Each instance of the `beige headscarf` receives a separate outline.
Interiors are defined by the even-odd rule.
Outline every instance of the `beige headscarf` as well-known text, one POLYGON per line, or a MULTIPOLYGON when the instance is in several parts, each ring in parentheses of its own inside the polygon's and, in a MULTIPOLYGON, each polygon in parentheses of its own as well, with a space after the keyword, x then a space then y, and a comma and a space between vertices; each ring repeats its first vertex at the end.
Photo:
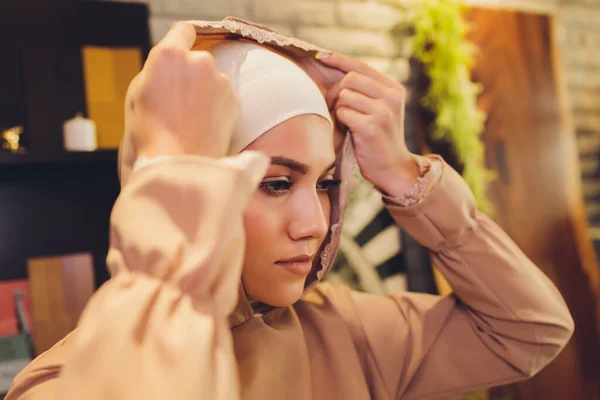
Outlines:
POLYGON ((210 49, 218 69, 228 77, 241 102, 240 115, 232 139, 229 154, 237 154, 260 136, 281 123, 297 116, 309 114, 319 115, 328 121, 333 131, 333 124, 325 101, 317 85, 302 69, 289 59, 254 43, 236 40, 226 40, 210 49))

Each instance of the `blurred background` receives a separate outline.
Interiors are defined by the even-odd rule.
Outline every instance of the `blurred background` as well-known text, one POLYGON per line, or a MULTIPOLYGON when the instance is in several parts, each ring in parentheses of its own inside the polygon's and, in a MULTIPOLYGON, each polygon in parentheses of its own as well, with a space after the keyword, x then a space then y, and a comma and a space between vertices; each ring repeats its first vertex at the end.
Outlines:
MULTIPOLYGON (((413 153, 440 153, 470 184, 481 210, 490 215, 555 283, 568 303, 576 324, 576 333, 564 352, 546 369, 528 381, 474 394, 470 399, 600 399, 600 290, 598 262, 600 247, 600 0, 471 0, 460 3, 448 0, 157 0, 126 2, 63 0, 7 0, 0 5, 0 135, 0 399, 19 369, 73 329, 87 300, 108 277, 105 263, 110 211, 118 194, 117 151, 123 131, 124 98, 128 83, 142 67, 149 50, 177 20, 219 20, 230 15, 263 24, 269 28, 360 59, 407 87, 406 139, 413 153)), ((336 267, 328 279, 379 295, 402 290, 446 294, 451 290, 429 260, 429 251, 393 224, 377 193, 361 179, 352 195, 336 267)))

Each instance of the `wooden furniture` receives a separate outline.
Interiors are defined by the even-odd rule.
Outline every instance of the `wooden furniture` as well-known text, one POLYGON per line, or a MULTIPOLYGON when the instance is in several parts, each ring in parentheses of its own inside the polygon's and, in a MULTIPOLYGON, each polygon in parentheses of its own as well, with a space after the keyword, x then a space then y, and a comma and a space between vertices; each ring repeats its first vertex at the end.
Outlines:
POLYGON ((499 179, 492 184, 488 193, 496 208, 494 219, 515 241, 524 252, 552 279, 563 295, 575 320, 575 333, 567 347, 552 363, 534 378, 498 391, 512 395, 513 399, 556 399, 583 400, 600 398, 600 333, 598 329, 598 266, 589 236, 583 205, 583 199, 574 132, 569 123, 569 106, 564 100, 564 89, 551 17, 516 12, 474 8, 467 14, 473 28, 469 38, 480 48, 472 76, 485 87, 478 104, 489 114, 482 140, 486 145, 486 164, 499 173, 499 179))
POLYGON ((90 253, 86 253, 72 255, 34 258, 28 260, 29 289, 33 326, 33 332, 36 356, 48 349, 74 329, 84 308, 95 289, 92 257, 90 253))
POLYGON ((116 149, 84 153, 63 152, 62 123, 79 111, 86 112, 86 98, 81 50, 84 46, 137 47, 145 60, 150 48, 147 4, 69 0, 22 0, 5 2, 0 13, 0 45, 3 51, 0 67, 0 128, 24 126, 22 142, 28 153, 13 155, 0 148, 0 280, 27 278, 27 258, 86 252, 93 254, 96 286, 108 279, 105 262, 108 242, 110 212, 119 192, 116 149))

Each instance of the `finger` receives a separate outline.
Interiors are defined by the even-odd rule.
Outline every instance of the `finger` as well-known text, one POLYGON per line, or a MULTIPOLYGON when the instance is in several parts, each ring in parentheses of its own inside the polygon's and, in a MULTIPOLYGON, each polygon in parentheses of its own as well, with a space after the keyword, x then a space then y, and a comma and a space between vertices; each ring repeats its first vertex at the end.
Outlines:
POLYGON ((371 98, 377 99, 380 98, 386 98, 388 89, 378 82, 369 77, 356 72, 350 72, 341 80, 332 86, 328 91, 326 95, 326 101, 330 110, 336 101, 342 89, 350 89, 363 94, 371 98))
POLYGON ((163 38, 157 45, 157 47, 172 47, 187 50, 191 49, 195 42, 197 37, 196 29, 192 24, 185 22, 176 22, 163 38))
POLYGON ((335 104, 335 108, 338 109, 341 107, 347 107, 355 110, 361 113, 366 114, 371 114, 375 112, 377 105, 377 100, 373 99, 355 91, 348 89, 343 89, 340 94, 336 103, 335 104))
POLYGON ((205 51, 193 51, 188 54, 187 60, 188 72, 190 76, 198 76, 202 77, 205 81, 203 84, 206 84, 206 80, 212 74, 218 74, 216 67, 213 56, 209 52, 205 51), (205 74, 208 73, 209 75, 205 74))
POLYGON ((387 86, 393 82, 364 62, 338 53, 317 53, 317 59, 326 65, 340 70, 347 73, 354 71, 369 77, 387 86))
POLYGON ((246 150, 238 154, 233 156, 222 158, 221 162, 244 171, 249 181, 252 188, 256 188, 264 177, 271 161, 269 157, 265 156, 263 153, 255 151, 246 150))
POLYGON ((361 113, 354 109, 346 106, 342 106, 336 109, 336 114, 338 121, 344 125, 349 128, 352 133, 359 130, 363 126, 367 123, 368 115, 361 113))

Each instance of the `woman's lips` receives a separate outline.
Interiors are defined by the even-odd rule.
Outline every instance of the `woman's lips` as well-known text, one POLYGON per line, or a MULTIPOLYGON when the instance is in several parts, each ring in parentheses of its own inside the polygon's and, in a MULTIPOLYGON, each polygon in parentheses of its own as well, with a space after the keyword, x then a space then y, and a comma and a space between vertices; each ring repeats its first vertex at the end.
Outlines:
POLYGON ((305 276, 311 271, 312 267, 312 262, 314 255, 308 255, 304 256, 300 256, 284 260, 277 261, 276 264, 282 267, 288 271, 296 275, 301 276, 305 276))

